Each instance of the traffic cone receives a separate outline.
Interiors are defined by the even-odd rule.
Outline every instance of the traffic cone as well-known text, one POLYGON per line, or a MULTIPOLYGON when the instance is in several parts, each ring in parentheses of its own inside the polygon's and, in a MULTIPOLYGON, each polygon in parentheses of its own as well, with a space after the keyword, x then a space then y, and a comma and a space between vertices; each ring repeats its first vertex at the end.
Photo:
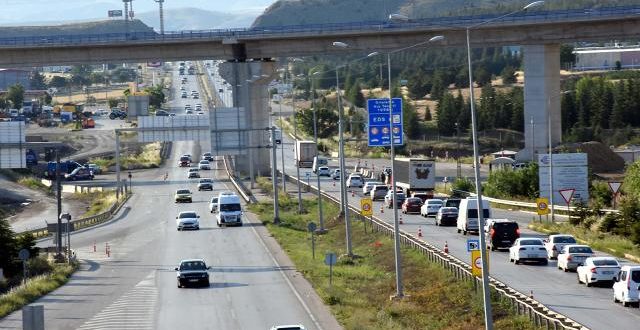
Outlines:
POLYGON ((333 187, 337 186, 336 185, 335 179, 333 182, 333 187))
POLYGON ((380 212, 381 214, 384 213, 384 206, 381 205, 380 208, 380 212))
POLYGON ((449 253, 448 243, 449 242, 445 241, 444 249, 444 253, 449 253))
POLYGON ((418 231, 418 237, 423 237, 422 231, 420 226, 419 228, 418 231))
POLYGON ((352 190, 352 197, 355 197, 355 192, 356 191, 352 190))
POLYGON ((96 252, 97 250, 96 243, 94 240, 93 248, 93 252, 96 252))

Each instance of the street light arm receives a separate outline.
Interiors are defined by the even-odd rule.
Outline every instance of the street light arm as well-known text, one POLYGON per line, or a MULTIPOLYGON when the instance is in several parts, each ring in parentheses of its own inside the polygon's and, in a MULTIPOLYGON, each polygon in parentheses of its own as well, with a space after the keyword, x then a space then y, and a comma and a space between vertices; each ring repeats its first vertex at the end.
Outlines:
POLYGON ((544 5, 545 1, 536 1, 531 3, 530 3, 520 9, 511 12, 491 19, 490 19, 465 28, 468 30, 473 29, 480 26, 487 24, 515 14, 526 11, 532 8, 538 7, 544 5))

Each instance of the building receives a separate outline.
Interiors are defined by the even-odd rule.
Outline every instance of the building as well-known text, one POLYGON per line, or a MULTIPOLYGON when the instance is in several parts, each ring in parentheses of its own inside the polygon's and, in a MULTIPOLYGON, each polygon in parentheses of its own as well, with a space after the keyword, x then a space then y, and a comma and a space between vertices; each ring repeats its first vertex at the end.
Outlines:
POLYGON ((600 47, 576 48, 573 53, 576 55, 576 61, 574 66, 574 70, 612 70, 617 68, 618 62, 621 68, 636 68, 640 67, 640 46, 635 46, 625 47, 615 45, 614 47, 600 47))
POLYGON ((17 84, 21 84, 26 90, 30 89, 30 81, 31 71, 27 70, 15 69, 0 69, 0 91, 6 91, 11 86, 17 84))

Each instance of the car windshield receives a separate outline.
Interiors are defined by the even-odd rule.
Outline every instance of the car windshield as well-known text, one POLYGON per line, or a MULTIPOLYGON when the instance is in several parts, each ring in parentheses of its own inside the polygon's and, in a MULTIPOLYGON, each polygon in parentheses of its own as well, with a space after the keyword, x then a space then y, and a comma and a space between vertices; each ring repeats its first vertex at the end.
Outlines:
POLYGON ((240 204, 221 204, 220 207, 220 211, 222 212, 226 212, 241 211, 241 207, 240 204))
POLYGON ((543 245, 542 241, 538 240, 522 240, 524 241, 520 241, 520 245, 543 245))
POLYGON ((409 198, 408 200, 407 198, 407 203, 410 204, 419 204, 421 203, 421 199, 417 198, 409 198))
POLYGON ((431 200, 427 201, 428 206, 429 205, 438 206, 442 205, 442 202, 437 200, 431 200))
POLYGON ((212 179, 202 179, 201 178, 200 183, 212 183, 212 179))
POLYGON ((576 243, 576 241, 573 237, 569 236, 558 236, 557 238, 556 236, 553 240, 554 243, 576 243))
POLYGON ((179 189, 181 190, 177 190, 177 194, 190 194, 190 191, 187 189, 179 189))
POLYGON ((204 262, 200 261, 190 261, 186 262, 182 262, 180 266, 180 270, 206 270, 206 266, 204 262))
POLYGON ((619 266, 619 263, 614 259, 594 259, 596 260, 592 260, 593 264, 596 266, 619 266))
POLYGON ((181 219, 190 218, 196 218, 197 216, 198 215, 194 212, 183 212, 179 214, 179 218, 181 219))
POLYGON ((193 168, 189 169, 189 172, 198 172, 198 169, 196 168, 193 168))
POLYGON ((589 254, 593 253, 593 252, 590 247, 585 247, 578 246, 574 247, 570 247, 569 249, 569 253, 589 253, 589 254))
POLYGON ((183 156, 179 159, 182 161, 187 161, 190 159, 188 157, 184 156, 183 156))

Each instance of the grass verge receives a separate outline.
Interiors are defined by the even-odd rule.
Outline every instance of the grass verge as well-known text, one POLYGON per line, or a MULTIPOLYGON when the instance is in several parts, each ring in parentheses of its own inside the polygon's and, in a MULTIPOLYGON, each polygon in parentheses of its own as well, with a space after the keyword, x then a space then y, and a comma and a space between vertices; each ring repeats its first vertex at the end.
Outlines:
POLYGON ((618 257, 634 258, 640 261, 640 248, 634 244, 630 239, 616 235, 595 231, 581 227, 572 225, 566 222, 561 223, 541 222, 532 222, 527 226, 533 230, 549 234, 554 233, 572 234, 579 242, 590 245, 593 249, 606 252, 618 257))
POLYGON ((35 177, 26 177, 26 176, 18 179, 19 184, 34 190, 38 190, 46 192, 50 192, 51 188, 44 185, 40 179, 35 177))
MULTIPOLYGON (((161 150, 161 142, 154 142, 143 146, 140 152, 134 155, 128 155, 120 158, 122 169, 139 169, 156 168, 160 166, 162 162, 162 158, 160 154, 161 150)), ((104 170, 108 169, 110 167, 115 166, 115 158, 93 158, 88 162, 96 164, 104 170)))
POLYGON ((77 264, 55 264, 52 272, 29 279, 26 284, 21 285, 13 289, 7 293, 0 296, 0 318, 2 318, 58 288, 66 283, 71 275, 77 268, 77 264))
MULTIPOLYGON (((329 232, 316 238, 316 259, 312 257, 310 236, 306 229, 308 222, 317 220, 314 211, 304 214, 297 214, 297 200, 287 197, 280 200, 282 225, 276 226, 267 221, 263 221, 271 233, 293 261, 296 267, 312 284, 319 295, 330 308, 340 323, 347 329, 482 329, 483 323, 482 294, 474 292, 473 283, 456 280, 449 272, 430 262, 415 249, 402 248, 405 291, 410 297, 401 301, 390 301, 389 297, 395 293, 395 277, 393 241, 379 233, 372 232, 370 226, 366 231, 362 222, 354 221, 352 237, 353 251, 359 258, 341 257, 333 271, 333 285, 329 286, 329 269, 323 264, 324 254, 330 251, 342 256, 345 252, 344 225, 339 217, 337 205, 328 202, 322 203, 325 207, 326 226, 329 232)), ((506 302, 502 302, 494 295, 493 309, 495 329, 535 329, 526 317, 515 315, 506 302)), ((270 219, 273 209, 268 202, 251 205, 249 209, 263 219, 270 219)), ((317 200, 304 200, 304 208, 309 211, 317 208, 317 200)))
POLYGON ((116 196, 115 191, 106 191, 102 192, 80 193, 74 194, 73 198, 81 200, 89 204, 85 213, 78 218, 82 218, 96 215, 104 212, 111 208, 116 202, 116 196))

